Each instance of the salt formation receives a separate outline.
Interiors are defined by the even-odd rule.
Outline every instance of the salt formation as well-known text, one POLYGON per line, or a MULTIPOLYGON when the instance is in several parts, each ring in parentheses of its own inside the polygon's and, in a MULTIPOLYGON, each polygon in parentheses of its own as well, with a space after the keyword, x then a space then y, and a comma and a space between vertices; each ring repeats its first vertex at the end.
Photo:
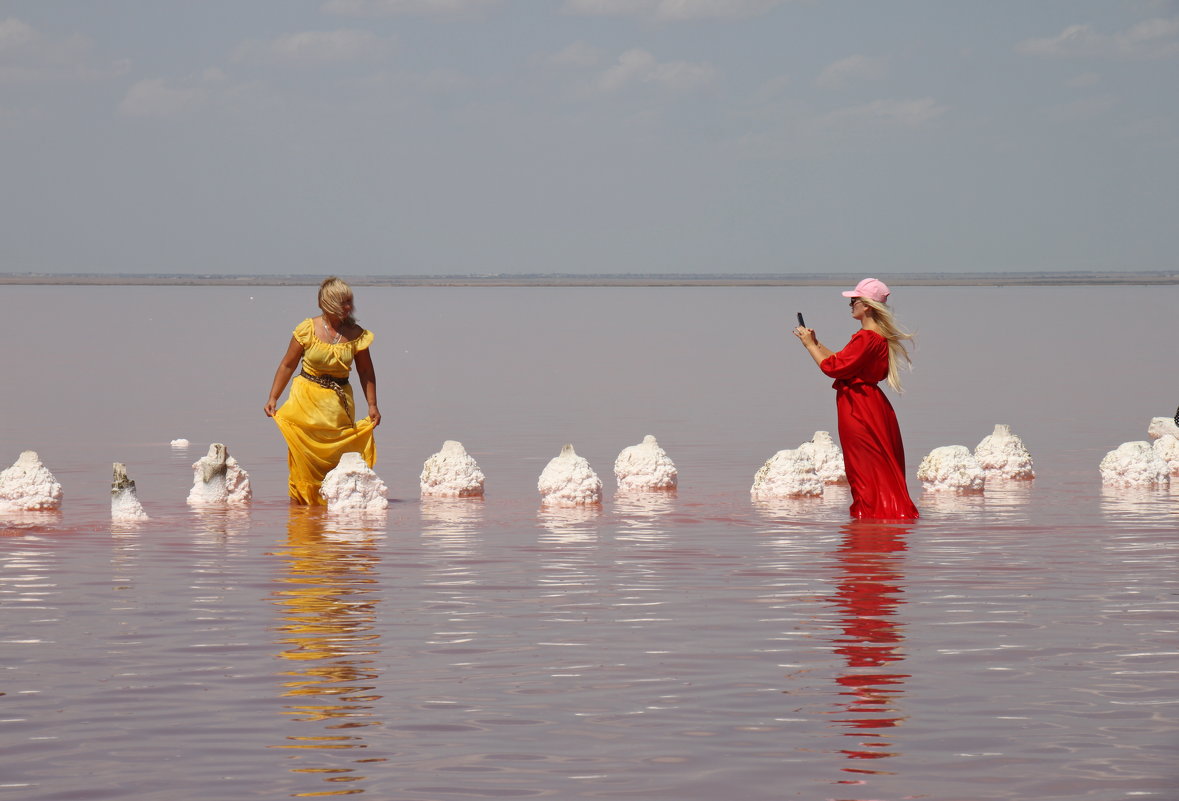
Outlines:
POLYGON ((171 441, 170 443, 171 447, 176 448, 187 448, 190 444, 189 440, 183 438, 179 438, 171 441))
POLYGON ((1155 440, 1167 435, 1179 438, 1179 427, 1173 419, 1165 417, 1156 417, 1151 420, 1148 429, 1148 435, 1155 440))
POLYGON ((337 466, 327 473, 320 487, 320 495, 325 501, 329 512, 378 512, 386 510, 388 506, 388 489, 385 483, 365 462, 360 453, 350 452, 344 454, 337 466))
POLYGON ((816 431, 811 441, 803 443, 798 449, 810 455, 815 464, 816 473, 823 484, 843 484, 847 483, 842 450, 834 441, 829 432, 823 431, 816 431))
POLYGON ((763 465, 755 475, 750 494, 756 499, 791 497, 818 496, 823 494, 823 484, 816 470, 815 462, 809 451, 801 448, 792 450, 780 450, 763 465))
POLYGON ((674 464, 652 435, 646 435, 641 443, 624 448, 619 454, 613 466, 619 491, 650 490, 671 490, 677 488, 678 472, 674 464))
POLYGON ((984 470, 968 448, 961 445, 936 447, 922 461, 917 472, 917 476, 926 491, 949 491, 963 493, 983 492, 986 478, 984 470))
POLYGON ((448 440, 443 443, 441 450, 425 461, 420 478, 420 491, 422 497, 478 497, 484 494, 484 475, 474 460, 459 442, 448 440))
POLYGON ((1121 444, 1114 450, 1109 452, 1101 461, 1099 467, 1103 482, 1106 486, 1135 487, 1170 484, 1170 469, 1167 463, 1160 457, 1151 444, 1145 441, 1135 441, 1121 444))
POLYGON ((226 478, 227 502, 231 505, 243 505, 252 502, 252 491, 248 474, 232 456, 228 456, 226 462, 226 478))
POLYGON ((1179 437, 1165 434, 1154 440, 1152 447, 1158 457, 1166 463, 1171 476, 1179 476, 1179 437))
POLYGON ((543 470, 538 481, 538 490, 542 497, 542 504, 557 506, 575 506, 601 503, 602 483, 585 458, 576 455, 571 444, 566 444, 559 455, 551 460, 543 470))
POLYGON ((212 443, 207 454, 192 465, 194 472, 194 483, 187 500, 188 504, 195 506, 243 505, 252 501, 252 492, 248 475, 228 453, 226 447, 220 443, 212 443))
POLYGON ((122 522, 144 520, 148 519, 137 497, 135 482, 128 477, 124 463, 115 462, 113 466, 113 472, 111 510, 112 521, 122 522))
POLYGON ((13 465, 0 473, 0 511, 34 511, 55 510, 60 508, 62 497, 62 487, 53 475, 41 462, 35 451, 23 451, 13 465))
POLYGON ((987 479, 998 478, 1025 480, 1034 478, 1033 462, 1030 454, 1021 439, 1012 433, 1009 425, 997 424, 992 434, 983 438, 974 450, 974 456, 983 470, 987 479))

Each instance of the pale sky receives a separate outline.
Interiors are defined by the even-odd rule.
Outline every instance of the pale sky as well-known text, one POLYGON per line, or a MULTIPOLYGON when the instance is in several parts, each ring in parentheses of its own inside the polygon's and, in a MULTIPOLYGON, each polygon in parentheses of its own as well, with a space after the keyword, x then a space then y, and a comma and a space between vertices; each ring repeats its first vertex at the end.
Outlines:
POLYGON ((862 0, 2 0, 0 15, 0 272, 455 274, 512 273, 754 273, 1173 270, 1179 261, 1179 3, 1156 0, 862 0))

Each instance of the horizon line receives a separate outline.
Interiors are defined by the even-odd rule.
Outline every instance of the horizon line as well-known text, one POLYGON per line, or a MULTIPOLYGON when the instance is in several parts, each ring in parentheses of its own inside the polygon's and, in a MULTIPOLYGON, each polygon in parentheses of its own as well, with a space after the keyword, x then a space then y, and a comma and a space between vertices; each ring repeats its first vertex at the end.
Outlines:
MULTIPOLYGON (((862 278, 862 273, 487 273, 426 275, 416 274, 340 274, 341 278, 357 286, 485 286, 489 287, 532 286, 836 286, 862 278)), ((1130 271, 1061 270, 1052 271, 892 272, 878 273, 897 286, 1009 285, 1179 285, 1179 270, 1130 271)), ((113 273, 0 273, 0 285, 82 285, 163 286, 315 286, 324 279, 321 274, 113 273)))

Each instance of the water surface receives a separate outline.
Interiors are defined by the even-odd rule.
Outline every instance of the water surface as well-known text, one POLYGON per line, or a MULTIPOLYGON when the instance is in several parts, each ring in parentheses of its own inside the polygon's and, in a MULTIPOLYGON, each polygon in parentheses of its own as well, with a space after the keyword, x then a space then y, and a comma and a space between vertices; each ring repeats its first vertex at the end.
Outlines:
POLYGON ((4 287, 3 332, 33 355, 4 394, 0 462, 35 448, 66 488, 61 513, 7 518, 0 546, 3 663, 0 796, 26 800, 279 798, 349 794, 412 801, 490 798, 966 800, 1175 798, 1179 491, 1103 491, 1095 465, 1103 455, 1179 402, 1172 362, 1174 288, 917 288, 897 290, 897 312, 920 335, 916 366, 897 405, 913 474, 920 457, 938 444, 974 445, 998 423, 1011 424, 1036 457, 1037 480, 992 488, 983 497, 917 497, 924 518, 909 525, 849 522, 843 489, 818 500, 754 504, 747 493, 755 471, 773 452, 835 427, 832 390, 788 332, 796 310, 836 349, 854 330, 841 298, 829 288, 474 289, 390 288, 358 290, 360 321, 373 329, 383 415, 377 467, 395 498, 385 516, 348 520, 286 504, 284 446, 260 408, 292 327, 315 310, 307 288, 4 287), (192 511, 184 504, 194 459, 221 441, 251 474, 257 499, 248 511, 192 511), (540 510, 535 478, 566 441, 589 459, 608 487, 600 510, 540 510), (461 439, 489 477, 485 501, 421 502, 416 474, 445 439, 461 439), (654 433, 681 469, 676 494, 614 498, 611 464, 620 449, 654 433), (109 522, 110 462, 125 461, 151 520, 137 526, 109 522), (194 443, 186 452, 167 445, 181 435, 194 443))

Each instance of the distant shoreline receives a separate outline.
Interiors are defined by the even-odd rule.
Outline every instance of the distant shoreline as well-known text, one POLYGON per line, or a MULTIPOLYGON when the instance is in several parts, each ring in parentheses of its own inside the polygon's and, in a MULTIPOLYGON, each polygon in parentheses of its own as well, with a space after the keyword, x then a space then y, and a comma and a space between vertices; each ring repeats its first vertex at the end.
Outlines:
MULTIPOLYGON (((404 276, 340 275, 355 286, 434 287, 605 287, 842 286, 860 279, 863 275, 846 273, 821 275, 795 274, 645 274, 641 275, 621 274, 575 275, 559 274, 404 276)), ((887 282, 895 286, 1054 286, 1179 285, 1179 271, 1114 273, 1080 272, 882 274, 887 282)), ((135 274, 27 274, 0 274, 0 285, 75 286, 317 286, 324 276, 296 275, 135 274)))

